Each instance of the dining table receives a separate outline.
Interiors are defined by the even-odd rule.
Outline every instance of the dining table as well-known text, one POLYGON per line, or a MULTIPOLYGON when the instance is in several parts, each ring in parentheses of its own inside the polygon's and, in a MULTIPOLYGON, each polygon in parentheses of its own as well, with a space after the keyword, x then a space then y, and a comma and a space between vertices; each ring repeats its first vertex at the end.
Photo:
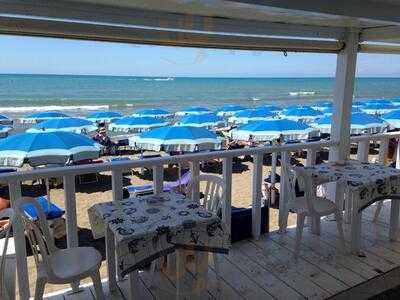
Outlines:
POLYGON ((318 185, 330 182, 334 182, 343 187, 345 199, 347 201, 346 208, 351 215, 351 251, 356 254, 360 254, 361 230, 361 225, 362 213, 365 208, 376 202, 391 198, 390 232, 389 236, 391 240, 396 240, 399 222, 400 192, 400 170, 378 163, 361 162, 356 160, 347 160, 339 162, 330 162, 309 166, 295 168, 302 168, 302 173, 309 178, 314 192, 311 194, 316 195, 315 191, 318 185))
MULTIPOLYGON (((174 252, 191 250, 195 253, 216 253, 227 254, 230 247, 230 237, 229 232, 219 215, 206 209, 183 194, 173 191, 153 195, 139 196, 119 201, 98 203, 89 208, 88 214, 94 238, 106 237, 106 251, 110 291, 115 291, 117 287, 116 282, 116 273, 121 278, 128 275, 131 291, 136 290, 133 286, 137 280, 137 271, 144 268, 152 262, 174 252)), ((181 274, 177 274, 177 294, 182 294, 180 280, 181 274)), ((182 260, 177 258, 177 263, 182 264, 182 260)), ((177 270, 182 270, 182 265, 177 266, 177 270)), ((132 293, 131 298, 135 297, 132 293)))

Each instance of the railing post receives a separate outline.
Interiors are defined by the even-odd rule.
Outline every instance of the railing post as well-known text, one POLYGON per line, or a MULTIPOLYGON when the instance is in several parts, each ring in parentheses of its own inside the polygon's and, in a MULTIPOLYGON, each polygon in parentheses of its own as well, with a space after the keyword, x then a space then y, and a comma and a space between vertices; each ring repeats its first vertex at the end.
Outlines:
POLYGON ((276 174, 277 158, 278 154, 277 152, 273 152, 272 155, 271 160, 272 158, 271 165, 271 189, 270 200, 270 204, 274 204, 276 200, 275 186, 276 182, 276 177, 275 179, 276 174))
POLYGON ((388 149, 389 143, 389 139, 387 136, 380 141, 379 152, 379 162, 383 164, 385 164, 387 163, 388 149))
POLYGON ((252 189, 252 230, 253 238, 257 240, 260 238, 261 216, 261 211, 262 189, 262 176, 263 160, 263 156, 262 152, 257 154, 253 155, 253 166, 252 189))
POLYGON ((112 196, 113 202, 118 202, 123 199, 123 174, 122 170, 118 169, 114 169, 116 170, 112 170, 112 196))
POLYGON ((362 141, 358 142, 357 155, 357 160, 363 162, 368 162, 368 156, 369 152, 370 142, 369 140, 364 140, 366 141, 362 141))
POLYGON ((316 157, 317 151, 313 148, 308 148, 307 151, 306 166, 310 166, 314 165, 316 161, 316 157))
POLYGON ((398 137, 396 140, 396 169, 400 169, 400 140, 398 137))
POLYGON ((231 206, 232 190, 232 158, 230 157, 228 158, 223 158, 223 169, 224 191, 224 196, 222 210, 222 219, 225 223, 227 227, 228 232, 230 235, 231 229, 231 222, 232 210, 231 206))
POLYGON ((192 180, 191 184, 192 188, 191 193, 192 193, 191 197, 194 202, 199 203, 200 201, 200 192, 199 179, 200 169, 199 162, 197 161, 191 161, 190 164, 190 168, 192 176, 192 180))
MULTIPOLYGON (((288 217, 289 205, 287 196, 288 192, 286 189, 285 179, 286 180, 285 176, 281 170, 280 186, 279 210, 279 231, 282 233, 286 232, 288 217)), ((283 151, 282 153, 281 151, 281 169, 282 171, 282 165, 286 163, 290 163, 289 160, 289 154, 287 151, 283 151)))
MULTIPOLYGON (((76 208, 75 185, 75 176, 73 175, 63 176, 64 196, 64 204, 66 211, 66 221, 67 243, 67 247, 69 248, 78 247, 78 232, 77 219, 76 208)), ((79 291, 79 281, 72 283, 71 286, 74 293, 79 291)))
POLYGON ((163 192, 163 184, 164 170, 163 165, 155 165, 157 166, 153 166, 153 186, 154 194, 158 195, 163 192))
MULTIPOLYGON (((29 281, 28 272, 27 262, 26 245, 25 239, 24 228, 21 218, 17 216, 14 222, 13 227, 16 258, 18 281, 19 296, 21 300, 28 300, 30 297, 29 281)), ((22 198, 21 189, 21 183, 16 181, 17 182, 9 182, 9 191, 11 206, 14 206, 15 200, 22 198)))

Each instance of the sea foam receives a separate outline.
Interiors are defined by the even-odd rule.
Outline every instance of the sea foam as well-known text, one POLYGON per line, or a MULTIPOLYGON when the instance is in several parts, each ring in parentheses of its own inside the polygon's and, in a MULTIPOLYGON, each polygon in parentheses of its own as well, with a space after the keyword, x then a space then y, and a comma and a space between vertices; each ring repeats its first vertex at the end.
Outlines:
POLYGON ((48 106, 30 106, 8 107, 0 107, 0 112, 16 112, 37 111, 58 111, 77 110, 107 110, 109 109, 109 105, 93 105, 71 106, 66 106, 50 105, 48 106))

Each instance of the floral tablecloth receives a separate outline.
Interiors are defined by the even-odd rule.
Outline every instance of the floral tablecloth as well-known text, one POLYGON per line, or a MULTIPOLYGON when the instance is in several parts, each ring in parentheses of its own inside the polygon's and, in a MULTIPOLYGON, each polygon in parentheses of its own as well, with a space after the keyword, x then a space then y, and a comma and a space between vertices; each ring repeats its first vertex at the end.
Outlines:
POLYGON ((172 252, 177 248, 181 248, 220 253, 227 253, 230 246, 230 238, 225 225, 217 215, 210 212, 188 199, 184 195, 168 191, 157 196, 151 195, 123 200, 117 203, 109 202, 96 204, 89 209, 88 213, 94 237, 98 238, 103 236, 107 225, 115 236, 118 271, 122 276, 142 267, 157 258, 172 252))
POLYGON ((372 202, 376 199, 381 199, 390 195, 399 194, 400 190, 400 169, 396 169, 379 164, 375 164, 357 161, 355 160, 350 160, 340 164, 332 162, 313 166, 305 167, 306 173, 312 177, 315 184, 327 182, 337 182, 346 185, 347 191, 351 193, 353 199, 357 204, 357 209, 366 205, 372 202))

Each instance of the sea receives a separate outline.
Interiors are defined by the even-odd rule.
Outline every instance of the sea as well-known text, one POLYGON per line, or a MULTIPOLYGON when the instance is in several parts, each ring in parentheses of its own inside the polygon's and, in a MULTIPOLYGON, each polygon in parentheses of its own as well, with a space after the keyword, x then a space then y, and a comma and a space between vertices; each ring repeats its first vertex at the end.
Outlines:
MULTIPOLYGON (((266 104, 272 104, 284 107, 296 104, 309 104, 321 101, 331 100, 333 96, 334 78, 202 78, 180 77, 146 77, 124 76, 98 76, 7 74, 0 74, 0 113, 13 118, 23 117, 37 111, 62 111, 73 116, 84 116, 90 112, 108 110, 121 112, 126 115, 143 108, 163 108, 172 112, 188 106, 204 106, 215 110, 225 104, 238 104, 250 107, 266 104)), ((355 99, 361 99, 400 98, 400 78, 357 78, 355 85, 355 99)))

